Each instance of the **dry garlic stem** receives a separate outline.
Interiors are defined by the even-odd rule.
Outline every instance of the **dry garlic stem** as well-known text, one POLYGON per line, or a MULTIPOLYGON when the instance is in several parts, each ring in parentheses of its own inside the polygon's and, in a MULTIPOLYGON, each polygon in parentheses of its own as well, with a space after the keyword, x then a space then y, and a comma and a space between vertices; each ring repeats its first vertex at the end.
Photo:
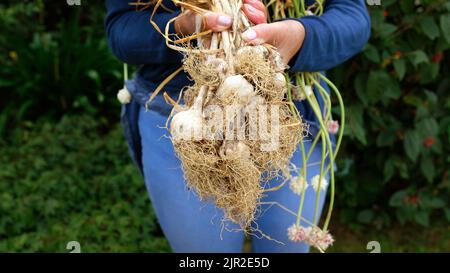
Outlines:
MULTIPOLYGON (((222 31, 221 34, 221 43, 222 47, 224 50, 225 54, 225 58, 228 64, 229 69, 229 73, 233 73, 233 50, 233 46, 231 43, 231 39, 229 31, 222 31)), ((230 7, 228 1, 224 0, 219 0, 215 2, 215 6, 218 12, 222 11, 226 14, 232 16, 230 7)))

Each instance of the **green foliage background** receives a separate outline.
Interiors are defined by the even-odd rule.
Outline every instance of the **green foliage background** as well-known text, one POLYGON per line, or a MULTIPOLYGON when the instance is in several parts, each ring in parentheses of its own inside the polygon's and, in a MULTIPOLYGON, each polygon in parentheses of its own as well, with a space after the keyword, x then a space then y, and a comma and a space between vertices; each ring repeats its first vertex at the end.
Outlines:
POLYGON ((450 45, 450 1, 420 1, 422 5, 414 5, 415 1, 405 1, 383 0, 381 8, 369 7, 372 20, 372 36, 363 53, 332 72, 332 77, 342 91, 347 105, 348 117, 344 153, 340 161, 341 170, 339 174, 341 184, 338 203, 342 207, 341 214, 342 218, 350 221, 355 218, 361 223, 374 223, 380 227, 387 225, 393 220, 402 223, 412 222, 427 227, 435 219, 450 219, 450 210, 448 206, 450 191, 449 173, 450 159, 450 91, 449 51, 450 45))
MULTIPOLYGON (((39 1, 3 1, 0 5, 0 110, 0 252, 28 252, 33 251, 64 252, 67 241, 79 240, 84 252, 107 251, 171 251, 155 219, 143 181, 129 159, 119 123, 119 105, 115 98, 116 92, 122 85, 121 65, 108 50, 103 24, 104 10, 103 1, 82 1, 81 7, 69 7, 65 1, 39 1)), ((368 6, 372 19, 372 38, 362 53, 328 74, 342 91, 348 112, 347 128, 343 149, 338 161, 337 210, 332 228, 338 239, 331 251, 365 251, 366 241, 377 240, 382 241, 382 251, 450 251, 448 225, 450 218, 449 200, 450 86, 450 1, 405 1, 383 0, 381 6, 368 6)))

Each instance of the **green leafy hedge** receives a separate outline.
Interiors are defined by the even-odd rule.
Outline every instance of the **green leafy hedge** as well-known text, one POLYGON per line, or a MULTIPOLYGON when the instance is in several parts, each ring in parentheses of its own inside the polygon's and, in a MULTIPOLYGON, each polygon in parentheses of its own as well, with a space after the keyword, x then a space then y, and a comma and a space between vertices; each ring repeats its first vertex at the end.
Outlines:
POLYGON ((450 220, 449 198, 450 190, 449 176, 450 156, 450 91, 449 55, 450 41, 450 1, 405 1, 383 0, 380 7, 373 6, 369 7, 372 20, 372 36, 363 53, 332 71, 332 78, 343 91, 348 113, 348 123, 344 151, 339 160, 338 204, 343 218, 352 221, 356 218, 360 223, 374 223, 381 226, 396 218, 400 223, 413 222, 428 226, 431 220, 445 217, 450 220))
POLYGON ((66 116, 56 124, 45 122, 32 125, 17 132, 14 143, 0 143, 0 201, 0 252, 32 252, 36 251, 67 252, 66 245, 69 241, 80 241, 82 252, 135 252, 157 252, 170 250, 158 227, 143 181, 136 168, 131 164, 120 127, 116 126, 103 134, 104 122, 94 122, 91 116, 66 116))
POLYGON ((86 3, 81 6, 70 6, 64 1, 39 1, 3 1, 0 5, 0 72, 0 92, 2 93, 0 123, 0 136, 5 134, 10 128, 24 120, 34 120, 41 118, 57 120, 61 115, 69 113, 88 113, 92 115, 116 115, 117 111, 116 107, 115 92, 121 85, 122 73, 121 64, 109 51, 103 25, 104 10, 103 1, 96 1, 94 6, 86 3))

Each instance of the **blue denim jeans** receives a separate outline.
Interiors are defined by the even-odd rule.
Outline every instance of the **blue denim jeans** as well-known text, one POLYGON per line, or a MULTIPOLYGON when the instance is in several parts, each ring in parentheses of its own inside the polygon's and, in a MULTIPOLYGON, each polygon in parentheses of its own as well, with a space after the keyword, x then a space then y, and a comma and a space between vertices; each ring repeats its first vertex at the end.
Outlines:
MULTIPOLYGON (((195 192, 187 188, 180 165, 180 161, 176 156, 171 141, 168 137, 168 131, 164 128, 167 118, 156 111, 147 111, 141 106, 138 123, 141 138, 143 171, 148 192, 162 229, 174 252, 242 252, 245 235, 243 231, 229 231, 238 227, 228 222, 223 228, 222 223, 223 212, 212 203, 200 201, 195 192)), ((309 248, 305 243, 293 243, 287 239, 287 228, 296 222, 296 217, 279 206, 273 204, 277 203, 295 212, 298 208, 300 197, 291 191, 287 183, 280 190, 266 192, 262 200, 261 211, 265 211, 256 220, 254 225, 274 241, 261 236, 252 236, 252 251, 257 253, 272 252, 308 252, 309 248)), ((308 161, 307 176, 308 184, 320 171, 321 146, 319 142, 308 161)), ((315 203, 316 193, 310 185, 306 190, 305 201, 303 208, 303 217, 312 222, 315 203)), ((301 151, 297 149, 291 161, 298 167, 302 166, 301 151)), ((324 204, 326 191, 322 191, 319 203, 319 216, 324 204)), ((268 182, 267 187, 272 187, 280 184, 280 179, 268 182)), ((308 153, 311 141, 305 140, 303 145, 308 153)))

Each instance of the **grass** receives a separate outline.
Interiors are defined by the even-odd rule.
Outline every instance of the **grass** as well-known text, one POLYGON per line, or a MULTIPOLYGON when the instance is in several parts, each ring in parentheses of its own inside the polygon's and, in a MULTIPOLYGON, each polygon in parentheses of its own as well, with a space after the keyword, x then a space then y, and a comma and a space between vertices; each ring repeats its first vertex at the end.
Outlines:
POLYGON ((450 227, 444 222, 437 222, 427 228, 414 225, 404 226, 396 224, 388 228, 381 230, 369 227, 350 228, 341 224, 333 226, 336 229, 334 233, 336 240, 335 244, 329 250, 329 252, 369 252, 372 250, 367 250, 367 244, 371 241, 379 241, 381 248, 381 252, 397 252, 404 253, 427 252, 450 252, 450 227))

